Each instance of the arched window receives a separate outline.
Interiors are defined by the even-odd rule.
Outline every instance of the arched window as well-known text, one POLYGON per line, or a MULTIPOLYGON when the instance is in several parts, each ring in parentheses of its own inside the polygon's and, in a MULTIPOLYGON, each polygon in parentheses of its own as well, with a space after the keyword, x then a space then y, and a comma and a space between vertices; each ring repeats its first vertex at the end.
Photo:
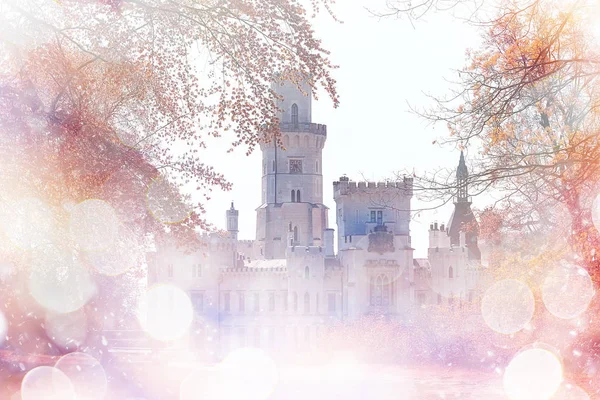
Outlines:
POLYGON ((298 229, 296 225, 294 228, 294 241, 297 242, 298 242, 298 229))
POLYGON ((283 139, 283 143, 285 148, 288 148, 289 146, 289 136, 287 135, 285 135, 283 139))
POLYGON ((296 292, 294 292, 293 297, 293 311, 296 312, 298 311, 298 296, 296 292))
POLYGON ((309 140, 308 136, 305 136, 304 139, 304 147, 306 147, 306 148, 310 147, 309 144, 309 140))
POLYGON ((296 192, 295 190, 291 190, 291 202, 296 202, 296 192))
POLYGON ((307 266, 305 266, 304 275, 305 279, 309 280, 310 274, 309 267, 307 266))
POLYGON ((451 265, 449 268, 449 275, 448 275, 450 279, 453 279, 454 275, 453 271, 453 267, 451 265))
POLYGON ((300 138, 297 134, 294 138, 294 145, 295 147, 299 147, 300 145, 300 138))
POLYGON ((291 108, 291 121, 293 125, 298 125, 298 108, 297 104, 294 103, 291 108))
POLYGON ((383 274, 378 276, 375 279, 371 278, 371 305, 380 306, 385 306, 389 305, 390 301, 390 285, 389 278, 383 274))
POLYGON ((305 314, 309 314, 310 312, 310 296, 308 292, 306 292, 304 296, 304 312, 305 314))
POLYGON ((300 190, 297 190, 296 197, 297 202, 301 202, 301 199, 300 190))

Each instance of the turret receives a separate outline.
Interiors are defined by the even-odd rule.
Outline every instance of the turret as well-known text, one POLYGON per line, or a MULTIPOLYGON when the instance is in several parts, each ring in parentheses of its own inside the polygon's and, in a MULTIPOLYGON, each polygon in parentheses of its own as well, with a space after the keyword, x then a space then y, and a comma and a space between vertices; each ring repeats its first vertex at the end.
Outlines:
POLYGON ((238 225, 239 211, 234 208, 234 204, 232 200, 230 209, 226 211, 227 229, 229 233, 229 237, 232 239, 237 240, 238 230, 238 225))

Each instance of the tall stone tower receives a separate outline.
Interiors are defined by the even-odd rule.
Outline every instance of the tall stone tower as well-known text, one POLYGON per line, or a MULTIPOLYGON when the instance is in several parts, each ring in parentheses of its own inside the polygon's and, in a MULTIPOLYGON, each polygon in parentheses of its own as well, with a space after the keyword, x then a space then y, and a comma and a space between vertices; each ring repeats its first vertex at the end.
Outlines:
POLYGON ((448 226, 448 234, 451 246, 460 246, 460 233, 464 232, 466 236, 466 246, 468 249, 468 258, 471 260, 481 260, 481 254, 477 242, 478 231, 479 227, 471 208, 471 202, 468 196, 468 171, 463 152, 461 152, 456 174, 457 180, 457 195, 454 203, 455 207, 448 226))
POLYGON ((285 258, 289 232, 294 246, 321 246, 323 238, 324 230, 328 228, 327 221, 327 208, 323 203, 322 152, 326 139, 326 126, 312 122, 311 115, 312 96, 310 87, 305 83, 302 87, 302 91, 292 84, 287 82, 273 83, 273 89, 284 98, 278 106, 282 111, 280 115, 280 126, 283 148, 273 142, 261 144, 262 158, 262 204, 257 210, 257 240, 263 255, 267 259, 285 258))
POLYGON ((227 229, 230 238, 236 240, 238 235, 239 230, 238 229, 238 225, 239 211, 234 208, 233 202, 231 202, 231 206, 229 210, 226 211, 227 229))

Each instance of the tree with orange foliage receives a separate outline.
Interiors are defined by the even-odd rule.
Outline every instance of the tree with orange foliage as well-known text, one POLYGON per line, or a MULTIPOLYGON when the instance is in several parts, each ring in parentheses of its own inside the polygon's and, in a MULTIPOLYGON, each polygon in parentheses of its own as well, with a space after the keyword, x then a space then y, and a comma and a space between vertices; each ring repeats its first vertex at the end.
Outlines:
MULTIPOLYGON (((478 15, 483 40, 480 48, 469 52, 470 64, 458 72, 457 86, 450 96, 436 99, 434 108, 419 113, 429 121, 446 123, 451 135, 441 141, 445 143, 479 151, 481 156, 472 162, 468 184, 473 195, 488 191, 495 193, 496 201, 493 207, 502 215, 504 229, 535 235, 542 233, 550 247, 572 249, 576 259, 589 269, 596 281, 600 281, 600 266, 594 251, 600 244, 600 237, 592 222, 592 204, 597 195, 600 178, 600 116, 598 111, 600 66, 600 48, 589 29, 586 19, 593 10, 588 2, 555 2, 543 0, 536 0, 526 3, 501 3, 495 15, 483 22, 484 15, 478 15)), ((415 179, 417 189, 432 189, 448 198, 454 182, 438 174, 415 179)), ((432 7, 443 3, 436 1, 426 1, 432 7)))
MULTIPOLYGON (((56 289, 55 298, 89 301, 73 313, 85 312, 89 330, 101 329, 106 318, 123 319, 145 274, 144 257, 150 242, 164 236, 196 249, 199 245, 197 230, 210 228, 203 217, 203 200, 195 202, 181 190, 184 185, 193 185, 207 199, 213 187, 228 190, 231 184, 215 168, 202 162, 201 155, 209 137, 220 137, 250 153, 258 142, 278 140, 278 96, 270 87, 277 78, 297 83, 306 80, 313 90, 322 86, 337 106, 338 101, 329 56, 311 28, 309 13, 295 0, 168 1, 156 0, 11 0, 0 3, 0 181, 3 189, 0 198, 1 311, 9 321, 8 346, 18 350, 58 353, 57 348, 49 346, 49 320, 56 312, 70 320, 72 311, 56 301, 49 307, 41 301, 48 292, 35 293, 31 281, 45 289, 56 289), (70 293, 63 293, 65 288, 49 288, 34 278, 41 272, 50 281, 65 272, 54 264, 79 272, 70 293), (90 200, 106 211, 77 226, 72 213, 90 200), (81 231, 95 240, 106 241, 106 246, 92 249, 94 241, 82 242, 81 231), (22 349, 23 334, 35 343, 35 349, 22 349), (42 257, 46 265, 36 265, 36 258, 42 257), (23 331, 19 326, 37 326, 23 331), (61 260, 50 259, 56 253, 61 260)), ((313 13, 321 6, 329 8, 331 0, 313 1, 313 13)), ((70 349, 81 343, 74 337, 70 349)))

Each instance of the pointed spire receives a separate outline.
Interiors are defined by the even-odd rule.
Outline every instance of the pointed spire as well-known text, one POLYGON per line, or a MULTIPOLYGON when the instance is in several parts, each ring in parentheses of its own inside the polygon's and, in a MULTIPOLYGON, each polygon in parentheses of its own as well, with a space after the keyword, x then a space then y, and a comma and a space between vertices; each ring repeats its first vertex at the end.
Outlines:
POLYGON ((231 205, 230 210, 235 210, 234 206, 234 202, 232 201, 231 200, 231 205))
POLYGON ((468 202, 468 171, 465 160, 464 153, 461 149, 461 152, 459 162, 456 172, 457 182, 457 202, 468 202))
POLYGON ((464 154, 465 153, 461 150, 459 162, 457 169, 457 178, 460 182, 460 180, 465 180, 468 176, 468 171, 465 160, 464 154))

